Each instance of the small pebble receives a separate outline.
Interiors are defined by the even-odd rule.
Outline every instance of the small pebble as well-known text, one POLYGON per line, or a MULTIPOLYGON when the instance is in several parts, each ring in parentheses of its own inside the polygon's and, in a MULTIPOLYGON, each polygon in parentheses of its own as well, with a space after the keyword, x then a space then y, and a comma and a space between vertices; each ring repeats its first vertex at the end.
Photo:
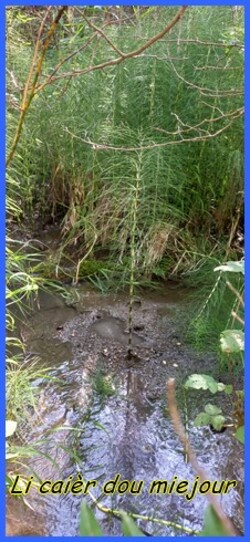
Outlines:
POLYGON ((165 366, 167 363, 167 361, 166 360, 162 360, 162 362, 165 366))
POLYGON ((178 364, 176 363, 171 364, 173 365, 173 367, 177 368, 178 366, 178 364))

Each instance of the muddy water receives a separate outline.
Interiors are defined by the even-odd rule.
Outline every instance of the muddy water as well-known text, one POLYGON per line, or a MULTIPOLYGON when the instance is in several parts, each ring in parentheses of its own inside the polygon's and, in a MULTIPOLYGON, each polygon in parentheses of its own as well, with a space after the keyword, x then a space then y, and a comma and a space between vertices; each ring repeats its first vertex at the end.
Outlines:
MULTIPOLYGON (((66 480, 80 472, 86 480, 96 480, 97 484, 91 491, 102 505, 115 509, 121 509, 145 516, 165 519, 191 530, 201 529, 206 500, 203 495, 197 495, 189 502, 181 495, 153 495, 148 493, 151 482, 158 479, 172 481, 175 476, 192 484, 196 475, 186 462, 183 448, 175 434, 166 408, 165 387, 168 377, 176 377, 177 396, 192 446, 211 480, 238 480, 237 487, 221 497, 224 509, 241 531, 243 514, 242 493, 243 465, 242 448, 229 431, 217 435, 208 428, 194 428, 192 420, 207 402, 218 403, 218 398, 194 392, 184 395, 182 383, 193 372, 216 374, 216 364, 211 356, 198 356, 184 343, 176 317, 180 309, 188 310, 185 290, 179 289, 143 294, 134 304, 133 358, 129 362, 126 355, 128 302, 125 295, 113 295, 103 296, 83 286, 76 291, 68 289, 67 303, 58 296, 42 293, 37 307, 21 330, 28 357, 39 356, 41 367, 47 367, 52 380, 37 381, 42 389, 31 429, 23 428, 24 437, 31 444, 38 441, 38 453, 27 466, 28 476, 31 468, 41 479, 66 480), (144 482, 142 492, 138 495, 125 494, 103 495, 102 488, 104 483, 118 474, 121 480, 135 480, 144 482)), ((29 534, 31 522, 34 534, 46 534, 50 536, 77 536, 79 532, 79 510, 82 495, 42 495, 34 488, 27 498, 34 511, 20 505, 14 512, 12 496, 8 501, 9 534, 29 534)), ((171 536, 189 534, 175 527, 139 520, 138 524, 149 534, 171 536)), ((121 531, 119 520, 95 510, 105 535, 120 535, 121 531)), ((86 496, 88 503, 93 503, 91 496, 86 496)), ((230 408, 226 401, 222 409, 230 408)))

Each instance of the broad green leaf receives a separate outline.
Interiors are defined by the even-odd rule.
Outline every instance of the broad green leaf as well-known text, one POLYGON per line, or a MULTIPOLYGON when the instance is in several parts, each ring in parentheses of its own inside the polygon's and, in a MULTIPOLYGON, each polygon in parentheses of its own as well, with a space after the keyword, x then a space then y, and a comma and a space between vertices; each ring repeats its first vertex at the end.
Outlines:
POLYGON ((210 505, 209 504, 205 511, 204 524, 203 531, 202 529, 201 536, 229 536, 228 534, 212 506, 210 505))
POLYGON ((242 272, 240 273, 244 274, 244 262, 243 260, 241 261, 230 261, 215 268, 214 271, 237 272, 242 272))
POLYGON ((212 417, 211 418, 211 424, 215 430, 220 431, 225 423, 226 420, 224 416, 220 415, 212 417))
POLYGON ((6 438, 7 438, 13 435, 16 430, 17 424, 17 422, 12 420, 6 420, 6 438))
POLYGON ((242 426, 238 428, 235 434, 235 438, 242 444, 244 444, 244 426, 242 426))
POLYGON ((124 536, 145 536, 137 526, 131 517, 129 517, 124 511, 122 514, 122 529, 124 536))
POLYGON ((85 502, 84 501, 81 505, 80 514, 80 535, 83 536, 103 536, 103 534, 99 525, 94 515, 93 511, 89 508, 85 502))
POLYGON ((211 416, 215 416, 221 413, 221 409, 214 405, 210 404, 209 404, 205 406, 205 412, 211 416))
POLYGON ((210 415, 205 412, 200 412, 196 417, 194 421, 194 425, 198 427, 199 426, 205 426, 210 424, 211 423, 211 419, 210 415))
POLYGON ((241 351, 244 351, 244 335, 242 331, 240 330, 226 330, 221 333, 220 339, 221 349, 221 350, 226 353, 237 353, 241 351))
POLYGON ((207 390, 207 389, 212 393, 216 393, 218 390, 218 383, 211 376, 203 374, 193 374, 188 377, 188 378, 184 386, 186 388, 200 389, 207 390))

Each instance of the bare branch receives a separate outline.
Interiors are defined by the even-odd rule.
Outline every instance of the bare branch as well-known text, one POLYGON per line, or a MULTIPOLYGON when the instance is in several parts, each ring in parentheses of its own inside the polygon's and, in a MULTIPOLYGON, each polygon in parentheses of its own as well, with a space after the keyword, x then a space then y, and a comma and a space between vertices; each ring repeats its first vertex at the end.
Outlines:
POLYGON ((107 67, 116 65, 127 59, 132 58, 139 56, 142 52, 159 40, 172 29, 183 16, 188 6, 182 6, 177 13, 170 23, 159 33, 153 37, 148 40, 144 45, 135 50, 128 53, 124 53, 124 55, 117 58, 108 60, 102 63, 91 66, 89 66, 86 68, 65 73, 55 77, 50 77, 46 80, 40 85, 36 87, 35 93, 37 93, 41 90, 48 84, 60 79, 75 76, 84 75, 84 74, 98 70, 101 70, 107 67))
POLYGON ((41 43, 41 39, 45 24, 51 9, 50 5, 46 10, 45 14, 40 25, 35 46, 33 57, 31 64, 30 69, 25 85, 23 92, 23 96, 21 106, 21 110, 24 110, 26 104, 29 86, 35 67, 37 60, 39 49, 41 43))
POLYGON ((209 65, 200 67, 198 66, 193 65, 193 69, 196 71, 202 71, 213 70, 217 70, 221 71, 221 70, 225 71, 232 70, 241 70, 242 72, 242 67, 238 66, 230 66, 224 65, 226 66, 218 65, 209 65))
MULTIPOLYGON (((80 47, 76 50, 69 54, 68 56, 64 58, 57 64, 52 72, 46 81, 46 85, 50 83, 55 75, 61 67, 64 64, 69 60, 88 47, 88 46, 98 35, 98 31, 96 30, 92 36, 80 47)), ((106 22, 104 23, 103 28, 110 25, 110 22, 106 22)), ((99 32, 103 30, 98 28, 99 32)), ((69 78, 72 79, 73 75, 69 78)), ((82 12, 81 15, 82 17, 82 12)))
MULTIPOLYGON (((164 43, 178 43, 176 44, 183 43, 192 45, 202 45, 210 47, 212 46, 216 47, 220 47, 224 48, 233 47, 237 48, 242 49, 243 46, 241 44, 237 43, 230 44, 221 42, 209 42, 196 39, 188 39, 182 38, 184 39, 168 39, 164 40, 164 43)), ((145 37, 141 36, 140 39, 146 39, 145 37)))
POLYGON ((94 39, 97 35, 97 32, 91 36, 80 48, 75 51, 74 51, 71 53, 66 57, 59 62, 55 67, 53 71, 49 76, 48 81, 47 79, 47 84, 49 84, 49 83, 55 74, 56 73, 57 73, 61 66, 76 55, 80 52, 82 52, 94 39))
POLYGON ((235 311, 231 311, 231 314, 233 318, 237 320, 240 324, 244 326, 244 322, 242 318, 240 317, 239 316, 235 311))
POLYGON ((173 140, 162 143, 155 143, 147 145, 130 147, 118 146, 107 145, 94 142, 88 139, 83 138, 74 134, 66 128, 64 129, 68 134, 77 139, 90 146, 96 150, 114 150, 127 152, 149 150, 154 148, 158 148, 190 142, 194 142, 203 141, 209 140, 217 136, 230 127, 233 121, 241 116, 242 116, 242 112, 234 116, 228 124, 215 132, 202 136, 193 137, 180 139, 178 140, 173 140))
POLYGON ((231 117, 234 119, 238 117, 239 115, 241 116, 244 112, 244 108, 242 107, 228 113, 223 113, 218 117, 208 119, 206 118, 199 123, 193 126, 190 126, 186 124, 182 121, 181 120, 176 113, 170 113, 174 116, 175 116, 178 122, 181 126, 187 127, 188 128, 182 130, 178 130, 174 132, 170 132, 165 130, 161 128, 155 128, 155 130, 159 131, 168 135, 178 135, 182 133, 187 133, 194 130, 198 131, 202 131, 208 134, 208 130, 205 130, 201 128, 205 123, 212 124, 213 122, 217 122, 223 119, 227 119, 231 117))
POLYGON ((226 281, 226 284, 228 287, 235 295, 239 301, 241 306, 244 308, 244 303, 242 295, 237 291, 231 283, 230 281, 226 281))
POLYGON ((184 77, 179 74, 175 67, 175 66, 171 60, 170 62, 173 70, 177 77, 182 81, 188 86, 192 88, 196 89, 202 94, 206 96, 217 97, 226 97, 239 95, 243 95, 243 93, 244 92, 233 89, 223 91, 225 90, 212 89, 204 87, 201 87, 191 82, 186 80, 184 77))
POLYGON ((39 29, 32 62, 29 74, 27 78, 23 93, 20 116, 10 151, 8 155, 6 165, 8 166, 14 155, 20 138, 25 117, 35 94, 35 87, 40 76, 45 55, 55 31, 63 14, 68 7, 64 6, 59 9, 55 18, 51 25, 46 38, 42 46, 40 57, 38 59, 38 55, 41 38, 45 23, 51 8, 52 7, 48 7, 39 29), (29 86, 33 75, 33 81, 30 89, 29 86))
POLYGON ((83 13, 82 15, 83 17, 86 21, 88 25, 103 37, 112 48, 120 57, 124 58, 124 53, 119 50, 116 46, 108 37, 103 31, 103 30, 99 28, 90 21, 83 13))

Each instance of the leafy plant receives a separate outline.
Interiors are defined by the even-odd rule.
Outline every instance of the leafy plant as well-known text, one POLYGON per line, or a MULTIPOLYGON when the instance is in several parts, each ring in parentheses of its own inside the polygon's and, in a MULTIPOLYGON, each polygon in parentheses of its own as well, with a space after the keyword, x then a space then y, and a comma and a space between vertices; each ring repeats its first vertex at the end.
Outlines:
POLYGON ((188 377, 188 378, 184 385, 186 389, 190 388, 200 390, 198 389, 207 390, 214 394, 220 391, 225 391, 225 393, 231 393, 232 391, 232 386, 230 385, 226 385, 220 382, 214 381, 216 380, 212 377, 208 375, 204 374, 193 374, 188 377))
MULTIPOLYGON (((242 423, 243 413, 242 414, 243 406, 242 395, 241 391, 234 390, 232 385, 226 385, 217 381, 211 376, 203 374, 194 374, 189 376, 184 385, 185 389, 207 390, 214 394, 218 392, 223 391, 228 394, 236 393, 237 399, 233 413, 234 417, 234 424, 236 428, 235 438, 243 443, 244 439, 244 427, 240 425, 242 423)), ((229 328, 221 332, 220 337, 220 347, 222 352, 227 355, 241 354, 244 350, 244 334, 242 329, 233 329, 229 328)), ((193 423, 198 426, 211 425, 216 430, 221 430, 226 420, 220 408, 211 404, 205 405, 205 411, 198 414, 193 423)), ((239 322, 242 328, 244 323, 238 312, 244 307, 242 293, 235 289, 231 282, 225 281, 228 287, 236 297, 237 305, 231 312, 234 321, 239 322)), ((239 273, 244 275, 244 259, 238 262, 230 261, 215 268, 215 271, 220 271, 220 273, 239 273)))
POLYGON ((205 411, 198 414, 195 419, 194 421, 194 425, 196 426, 200 426, 211 425, 216 431, 220 431, 223 427, 225 424, 226 418, 221 414, 222 412, 221 408, 216 407, 216 406, 211 404, 207 404, 205 407, 205 411))
MULTIPOLYGON (((194 374, 190 375, 184 385, 185 389, 207 390, 214 394, 223 391, 227 394, 231 394, 233 389, 231 385, 226 385, 220 382, 215 381, 213 377, 203 374, 194 374)), ((208 425, 212 426, 215 430, 220 431, 225 424, 226 418, 222 414, 222 409, 212 404, 207 404, 204 411, 200 412, 196 417, 194 421, 194 426, 204 426, 208 425)))

